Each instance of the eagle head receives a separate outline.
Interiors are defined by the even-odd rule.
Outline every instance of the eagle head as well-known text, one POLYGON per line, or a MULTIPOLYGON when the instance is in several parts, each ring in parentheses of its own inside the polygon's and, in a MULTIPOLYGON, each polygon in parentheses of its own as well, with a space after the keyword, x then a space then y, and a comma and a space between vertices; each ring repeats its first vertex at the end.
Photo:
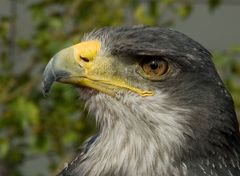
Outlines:
POLYGON ((63 171, 60 175, 83 176, 114 176, 177 176, 194 175, 198 176, 209 175, 240 175, 239 168, 240 139, 237 120, 232 99, 220 78, 211 59, 211 54, 202 46, 182 33, 169 29, 157 27, 135 26, 131 27, 105 28, 86 34, 81 42, 60 51, 50 60, 44 72, 43 79, 43 92, 48 93, 54 81, 74 85, 77 89, 81 98, 85 100, 89 111, 95 115, 98 132, 84 143, 82 149, 63 171))

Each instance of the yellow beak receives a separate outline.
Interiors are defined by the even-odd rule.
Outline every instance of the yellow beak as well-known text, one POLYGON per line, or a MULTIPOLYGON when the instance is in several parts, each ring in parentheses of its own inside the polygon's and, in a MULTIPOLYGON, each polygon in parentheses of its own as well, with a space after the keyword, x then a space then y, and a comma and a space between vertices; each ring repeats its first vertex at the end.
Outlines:
POLYGON ((82 42, 78 44, 62 50, 53 57, 49 62, 45 69, 43 76, 43 93, 45 94, 49 92, 54 81, 81 86, 92 88, 104 93, 115 96, 117 92, 121 89, 130 90, 142 96, 149 96, 153 95, 153 91, 142 90, 129 84, 126 80, 122 79, 119 75, 113 74, 114 69, 111 65, 113 58, 106 57, 100 56, 101 44, 97 39, 92 41, 82 42))

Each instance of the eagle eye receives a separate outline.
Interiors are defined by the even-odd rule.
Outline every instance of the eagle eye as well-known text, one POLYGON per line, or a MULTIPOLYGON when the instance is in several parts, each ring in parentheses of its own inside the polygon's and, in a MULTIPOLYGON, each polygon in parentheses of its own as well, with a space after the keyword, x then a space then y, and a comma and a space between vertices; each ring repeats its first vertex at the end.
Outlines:
POLYGON ((144 73, 148 78, 157 79, 158 79, 160 75, 161 76, 167 73, 169 69, 169 67, 168 62, 163 59, 155 58, 150 58, 152 59, 146 58, 148 59, 143 59, 141 63, 140 62, 140 66, 141 66, 144 73))

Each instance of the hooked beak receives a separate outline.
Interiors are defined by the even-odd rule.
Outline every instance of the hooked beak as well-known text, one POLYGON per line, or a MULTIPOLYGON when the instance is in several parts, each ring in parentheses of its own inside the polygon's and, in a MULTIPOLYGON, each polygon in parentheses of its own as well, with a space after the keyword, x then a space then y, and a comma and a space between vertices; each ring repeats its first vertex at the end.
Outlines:
POLYGON ((70 58, 72 54, 72 48, 67 48, 61 51, 52 58, 47 65, 45 69, 43 74, 42 89, 43 94, 46 95, 50 90, 52 86, 55 81, 62 82, 66 81, 72 74, 69 69, 67 68, 71 66, 71 69, 75 68, 77 70, 78 70, 78 74, 81 73, 81 67, 77 68, 74 67, 76 67, 76 65, 70 58))
POLYGON ((77 84, 81 82, 81 78, 84 78, 85 73, 88 62, 94 60, 97 54, 100 49, 100 42, 98 41, 89 41, 85 42, 82 42, 78 44, 72 46, 68 48, 62 50, 58 53, 51 59, 47 65, 43 74, 42 89, 44 95, 46 95, 50 90, 52 86, 55 81, 70 84, 77 84))
POLYGON ((92 41, 85 41, 62 50, 58 53, 51 59, 47 65, 43 74, 42 89, 44 95, 46 95, 50 90, 52 86, 55 81, 67 84, 71 84, 77 86, 92 88, 94 89, 112 96, 115 96, 119 91, 124 90, 130 90, 142 96, 152 96, 154 93, 151 91, 143 90, 132 85, 128 82, 127 77, 114 74, 116 69, 122 69, 122 67, 117 68, 111 65, 114 61, 114 57, 107 57, 103 58, 99 56, 99 53, 101 45, 99 41, 94 40, 92 41))
POLYGON ((45 69, 43 75, 42 87, 42 91, 44 95, 48 94, 51 89, 52 86, 55 81, 62 81, 60 80, 69 77, 70 73, 67 71, 59 69, 57 69, 54 63, 56 62, 56 58, 54 57, 53 57, 48 64, 45 69))

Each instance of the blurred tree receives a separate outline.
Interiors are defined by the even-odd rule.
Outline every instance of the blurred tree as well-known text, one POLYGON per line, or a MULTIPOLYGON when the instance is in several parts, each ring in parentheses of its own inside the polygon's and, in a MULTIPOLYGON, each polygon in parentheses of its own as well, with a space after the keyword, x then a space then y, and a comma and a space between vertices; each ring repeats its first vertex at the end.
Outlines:
POLYGON ((213 54, 214 61, 219 73, 224 81, 226 85, 226 86, 231 93, 234 100, 235 105, 237 114, 238 114, 238 120, 240 117, 240 45, 234 45, 236 46, 232 46, 229 50, 224 52, 222 51, 215 51, 213 54))
MULTIPOLYGON (((191 13, 193 6, 192 1, 170 0, 118 0, 114 1, 106 0, 99 1, 93 0, 41 0, 30 2, 23 0, 11 0, 12 4, 12 14, 9 16, 2 16, 0 19, 0 47, 0 118, 0 176, 13 176, 24 175, 21 171, 21 166, 25 161, 29 161, 40 156, 45 156, 49 161, 49 173, 55 173, 58 167, 57 163, 65 162, 71 154, 94 130, 94 124, 90 118, 84 118, 88 115, 84 108, 84 102, 78 99, 77 94, 70 88, 55 86, 50 96, 46 98, 41 95, 40 85, 41 77, 45 63, 60 49, 78 42, 82 34, 93 29, 105 26, 116 26, 124 24, 142 24, 168 26, 174 23, 177 18, 187 18, 191 13), (17 3, 25 3, 32 15, 32 20, 34 27, 33 35, 28 39, 15 39, 15 23, 17 19, 17 3), (23 58, 15 56, 18 53, 28 53, 30 50, 28 66, 23 69, 16 69, 23 58), (13 51, 15 47, 17 52, 13 51)), ((240 87, 238 78, 240 74, 239 52, 239 47, 236 47, 225 53, 218 53, 214 54, 216 63, 220 71, 235 99, 236 105, 240 110, 240 100, 236 98, 239 97, 240 87)), ((209 0, 209 5, 210 9, 214 9, 221 1, 209 0)), ((44 173, 33 173, 39 175, 44 173)))

